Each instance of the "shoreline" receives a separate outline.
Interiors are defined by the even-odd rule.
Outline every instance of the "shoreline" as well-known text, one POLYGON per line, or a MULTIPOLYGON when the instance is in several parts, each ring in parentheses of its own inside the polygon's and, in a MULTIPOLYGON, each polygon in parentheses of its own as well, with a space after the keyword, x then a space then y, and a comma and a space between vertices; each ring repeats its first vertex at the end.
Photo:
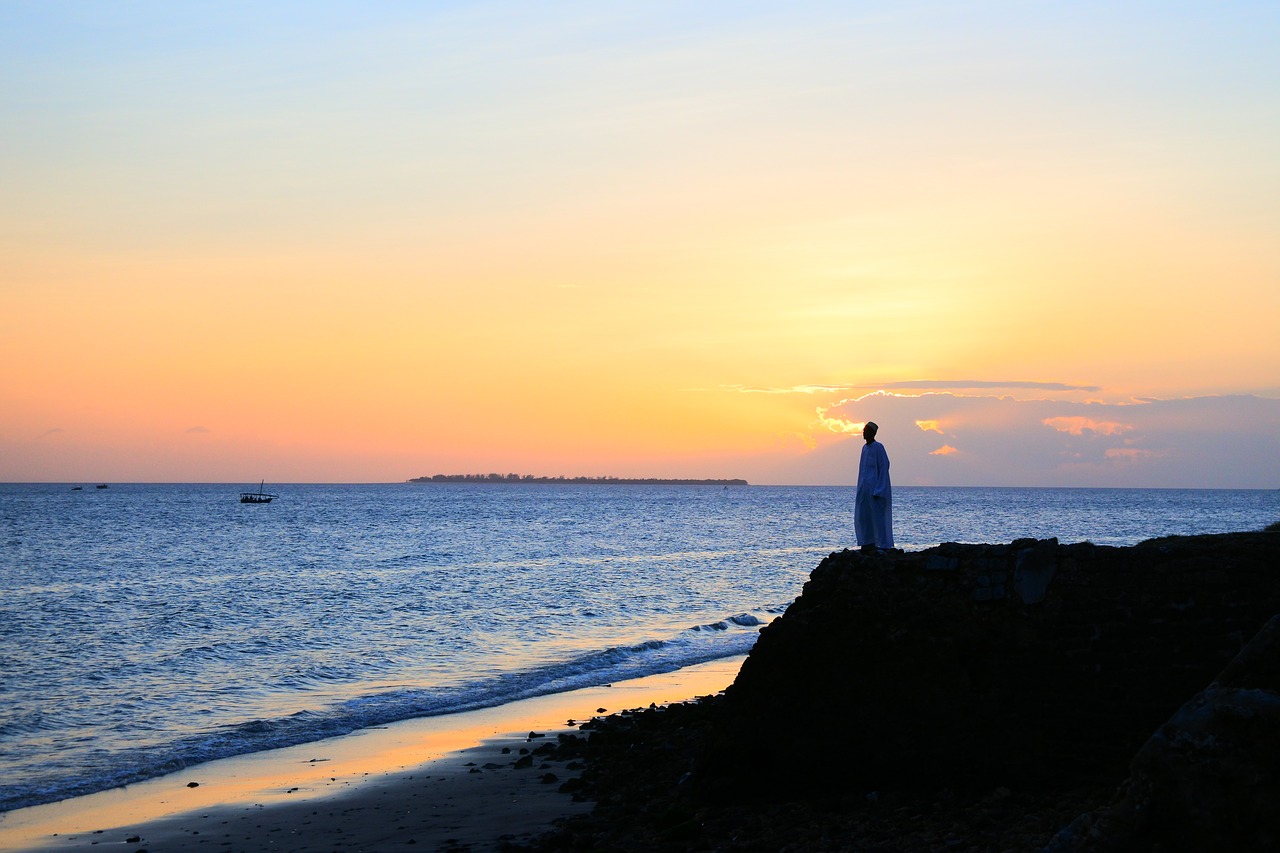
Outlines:
POLYGON ((117 849, 158 851, 205 845, 221 850, 274 849, 306 853, 343 846, 413 843, 434 847, 452 842, 487 850, 507 836, 527 837, 548 829, 556 818, 591 809, 558 789, 572 769, 513 765, 528 752, 594 716, 682 701, 720 692, 733 682, 745 656, 734 656, 658 675, 518 701, 494 708, 403 721, 326 740, 208 762, 133 785, 0 814, 0 851, 117 849), (549 772, 557 779, 542 781, 549 772))

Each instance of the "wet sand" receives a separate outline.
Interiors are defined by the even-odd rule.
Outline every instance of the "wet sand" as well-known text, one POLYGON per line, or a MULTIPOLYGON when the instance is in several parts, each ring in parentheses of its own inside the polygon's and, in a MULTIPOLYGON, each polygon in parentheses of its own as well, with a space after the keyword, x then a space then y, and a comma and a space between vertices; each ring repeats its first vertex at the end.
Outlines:
POLYGON ((656 676, 512 703, 498 708, 397 723, 315 743, 207 763, 128 787, 0 815, 0 851, 30 850, 219 851, 309 851, 463 848, 492 851, 505 839, 525 839, 548 829, 556 819, 590 809, 591 803, 576 803, 558 788, 576 773, 572 763, 546 762, 536 752, 538 746, 596 715, 684 700, 721 691, 732 682, 744 658, 735 657, 656 676))

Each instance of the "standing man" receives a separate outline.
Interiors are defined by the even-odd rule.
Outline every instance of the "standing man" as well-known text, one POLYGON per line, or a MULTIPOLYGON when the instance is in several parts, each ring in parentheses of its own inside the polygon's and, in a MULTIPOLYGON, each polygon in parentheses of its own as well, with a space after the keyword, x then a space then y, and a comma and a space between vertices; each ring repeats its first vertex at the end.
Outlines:
POLYGON ((862 432, 865 442, 861 455, 855 497, 854 518, 856 542, 864 551, 873 552, 894 547, 892 528, 892 496, 889 472, 890 464, 885 447, 874 439, 879 427, 873 422, 867 422, 862 432))

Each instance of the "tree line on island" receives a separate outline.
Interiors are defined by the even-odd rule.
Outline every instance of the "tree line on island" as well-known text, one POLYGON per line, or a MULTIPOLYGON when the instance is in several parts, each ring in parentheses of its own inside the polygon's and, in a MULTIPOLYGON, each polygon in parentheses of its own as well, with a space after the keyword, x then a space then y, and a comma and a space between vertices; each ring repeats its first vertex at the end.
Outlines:
POLYGON ((486 474, 438 474, 409 479, 413 483, 513 484, 603 485, 687 485, 742 486, 750 485, 743 479, 685 479, 651 478, 586 477, 544 476, 490 473, 486 474))

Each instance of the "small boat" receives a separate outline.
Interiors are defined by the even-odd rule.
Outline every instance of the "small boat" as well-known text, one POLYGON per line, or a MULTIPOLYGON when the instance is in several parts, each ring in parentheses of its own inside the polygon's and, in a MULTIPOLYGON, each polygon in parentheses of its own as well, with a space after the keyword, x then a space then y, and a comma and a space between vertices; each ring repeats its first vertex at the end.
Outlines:
POLYGON ((75 486, 70 490, 74 491, 78 491, 82 490, 82 486, 75 486))
POLYGON ((273 498, 278 497, 277 495, 266 493, 263 489, 266 481, 262 481, 258 491, 254 492, 242 492, 240 496, 240 502, 246 504, 265 504, 270 503, 273 498))
POLYGON ((105 489, 109 488, 108 484, 99 484, 94 487, 97 489, 105 489))

